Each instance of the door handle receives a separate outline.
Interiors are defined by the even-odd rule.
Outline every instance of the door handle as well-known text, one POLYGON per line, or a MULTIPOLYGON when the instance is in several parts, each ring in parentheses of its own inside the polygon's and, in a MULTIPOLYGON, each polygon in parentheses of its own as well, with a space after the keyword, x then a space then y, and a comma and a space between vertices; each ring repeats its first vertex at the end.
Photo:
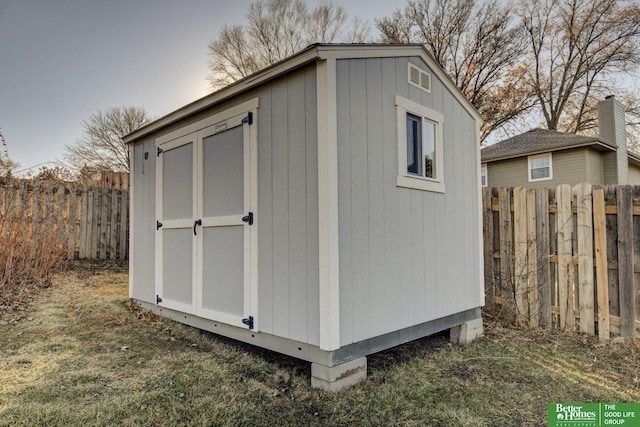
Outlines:
POLYGON ((253 225, 254 220, 253 219, 253 212, 249 212, 247 216, 242 217, 242 221, 248 223, 249 225, 253 225))
POLYGON ((197 219, 194 223, 193 229, 194 235, 197 235, 197 226, 201 226, 202 225, 202 221, 201 219, 197 219))

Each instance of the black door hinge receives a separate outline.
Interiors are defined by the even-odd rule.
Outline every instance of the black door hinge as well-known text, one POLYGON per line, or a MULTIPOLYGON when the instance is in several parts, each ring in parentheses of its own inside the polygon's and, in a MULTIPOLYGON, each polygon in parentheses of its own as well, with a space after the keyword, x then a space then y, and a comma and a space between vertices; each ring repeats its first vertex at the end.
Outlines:
POLYGON ((248 326, 250 330, 254 329, 254 317, 252 316, 247 317, 249 318, 244 318, 242 319, 242 323, 248 326))
POLYGON ((164 225, 161 222, 157 220, 156 225, 156 229, 158 230, 164 225))
POLYGON ((159 147, 157 147, 157 157, 159 157, 162 152, 163 154, 163 149, 159 147))
POLYGON ((249 212, 247 216, 242 217, 242 221, 248 223, 249 225, 253 225, 254 220, 253 217, 253 212, 249 212))
POLYGON ((156 304, 158 304, 162 302, 164 300, 158 295, 156 295, 156 304))
POLYGON ((242 123, 245 124, 252 125, 253 123, 253 113, 251 112, 249 112, 247 116, 242 120, 242 123))

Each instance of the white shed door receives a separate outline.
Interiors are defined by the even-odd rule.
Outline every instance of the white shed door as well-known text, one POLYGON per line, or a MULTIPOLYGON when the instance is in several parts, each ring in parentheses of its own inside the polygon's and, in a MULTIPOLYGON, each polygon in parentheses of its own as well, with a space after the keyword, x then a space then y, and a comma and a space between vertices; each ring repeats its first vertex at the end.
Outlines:
POLYGON ((255 214, 257 177, 256 136, 252 113, 229 116, 220 115, 223 121, 159 145, 160 151, 157 169, 158 188, 157 212, 159 225, 156 244, 157 301, 159 305, 229 324, 256 329, 257 287, 257 231, 255 214))
POLYGON ((219 133, 210 135, 202 134, 201 203, 199 207, 199 217, 202 221, 200 233, 199 246, 202 266, 199 290, 201 316, 234 324, 242 324, 242 320, 249 309, 250 277, 249 273, 250 247, 249 234, 253 215, 249 208, 249 186, 244 172, 250 168, 246 163, 245 152, 245 126, 237 126, 219 133))
POLYGON ((193 290, 195 261, 194 255, 197 249, 193 231, 194 219, 197 213, 197 197, 195 175, 196 135, 192 134, 179 138, 159 147, 158 154, 157 175, 158 183, 157 202, 156 269, 158 279, 156 283, 157 303, 170 308, 190 313, 194 313, 194 288, 193 290))

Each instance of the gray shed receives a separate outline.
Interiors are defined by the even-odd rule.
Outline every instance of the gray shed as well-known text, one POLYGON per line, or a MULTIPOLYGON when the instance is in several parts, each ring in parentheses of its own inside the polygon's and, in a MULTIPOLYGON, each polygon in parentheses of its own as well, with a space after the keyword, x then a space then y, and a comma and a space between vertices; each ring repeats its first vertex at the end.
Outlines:
POLYGON ((481 240, 479 115, 421 45, 320 45, 310 46, 294 56, 194 102, 125 137, 131 153, 131 207, 130 296, 146 309, 177 321, 312 362, 312 386, 335 390, 366 378, 366 355, 450 328, 453 341, 468 341, 482 332, 481 307, 484 303, 481 240))

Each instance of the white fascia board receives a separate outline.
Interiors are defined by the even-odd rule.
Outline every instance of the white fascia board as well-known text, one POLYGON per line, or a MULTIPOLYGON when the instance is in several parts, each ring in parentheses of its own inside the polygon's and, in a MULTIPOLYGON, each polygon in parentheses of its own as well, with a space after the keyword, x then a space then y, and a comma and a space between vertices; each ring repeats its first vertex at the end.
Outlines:
POLYGON ((476 120, 482 121, 480 114, 466 98, 423 46, 415 44, 397 45, 338 44, 334 45, 313 45, 297 54, 218 91, 197 100, 165 116, 122 138, 125 143, 134 143, 141 138, 166 126, 221 102, 292 70, 319 59, 333 59, 414 56, 419 56, 428 64, 432 71, 454 95, 454 96, 476 120))
POLYGON ((465 96, 427 50, 422 45, 416 44, 408 44, 404 45, 321 45, 317 48, 320 59, 378 58, 390 57, 411 56, 419 56, 429 66, 431 70, 447 88, 475 120, 481 124, 484 121, 478 111, 465 96))
POLYGON ((182 119, 202 111, 237 95, 289 71, 300 67, 317 59, 317 53, 315 49, 308 49, 293 57, 276 64, 220 90, 197 100, 151 123, 124 137, 123 140, 126 144, 134 143, 144 136, 163 128, 182 119))

